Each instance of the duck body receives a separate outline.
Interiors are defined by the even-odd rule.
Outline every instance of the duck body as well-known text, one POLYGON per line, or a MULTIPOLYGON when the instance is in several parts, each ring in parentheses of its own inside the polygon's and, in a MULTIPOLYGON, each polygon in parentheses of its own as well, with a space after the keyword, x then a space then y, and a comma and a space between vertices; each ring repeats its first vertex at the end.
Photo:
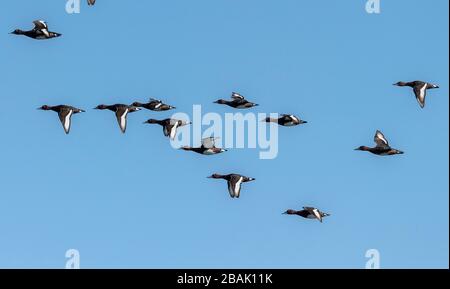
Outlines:
POLYGON ((124 133, 126 132, 127 122, 127 117, 129 113, 132 113, 140 110, 140 108, 134 106, 130 106, 125 104, 123 104, 105 105, 101 104, 103 105, 99 105, 94 109, 103 110, 109 110, 115 112, 116 117, 120 128, 123 134, 124 133))
POLYGON ((91 6, 95 5, 96 0, 87 0, 88 5, 91 6))
POLYGON ((437 85, 422 81, 403 82, 401 81, 394 84, 394 85, 402 87, 409 87, 413 88, 414 93, 419 104, 421 108, 425 108, 425 102, 427 91, 427 90, 432 89, 436 89, 440 87, 437 85))
POLYGON ((157 124, 162 126, 163 128, 163 132, 166 137, 170 137, 170 139, 174 140, 176 136, 177 130, 180 127, 185 126, 190 124, 190 122, 186 122, 186 121, 168 118, 163 120, 150 119, 143 123, 148 124, 157 124))
POLYGON ((63 126, 65 133, 68 134, 70 133, 71 123, 71 119, 72 115, 80 113, 85 112, 84 110, 70 106, 66 105, 62 105, 52 106, 44 105, 38 109, 40 109, 40 110, 57 112, 60 120, 63 126))
POLYGON ((270 123, 275 123, 281 126, 287 126, 285 127, 296 126, 301 124, 305 124, 308 122, 303 120, 302 120, 298 117, 293 115, 282 114, 279 118, 271 118, 269 117, 265 119, 265 122, 270 123))
POLYGON ((174 106, 168 105, 164 103, 160 100, 153 99, 149 99, 151 100, 147 103, 134 102, 132 105, 138 107, 142 107, 149 110, 154 111, 158 111, 158 112, 171 110, 176 108, 174 106))
POLYGON ((58 37, 62 36, 62 34, 54 32, 52 32, 48 30, 48 26, 46 22, 41 20, 37 20, 32 23, 36 26, 31 30, 25 31, 24 31, 20 29, 17 29, 10 33, 13 34, 18 35, 22 35, 33 39, 40 40, 44 40, 58 37))
POLYGON ((387 156, 400 154, 404 154, 405 153, 401 151, 390 147, 388 140, 385 137, 381 131, 377 130, 375 135, 374 137, 374 141, 377 145, 374 147, 361 146, 355 149, 355 150, 362 151, 366 151, 376 155, 383 156, 387 156))
POLYGON ((199 154, 206 155, 214 155, 222 153, 227 151, 227 150, 219 148, 214 148, 196 147, 198 148, 192 147, 183 147, 180 149, 187 151, 191 151, 199 154))
POLYGON ((231 198, 238 198, 240 197, 241 187, 242 183, 250 182, 255 180, 256 179, 236 174, 232 174, 224 175, 218 174, 214 174, 207 178, 218 179, 223 179, 227 181, 228 186, 228 190, 231 198))
POLYGON ((238 109, 248 109, 259 105, 251 102, 250 102, 244 98, 245 97, 239 94, 240 93, 233 92, 231 98, 231 100, 226 100, 220 99, 216 101, 215 102, 215 103, 229 106, 238 109))
POLYGON ((323 222, 323 218, 331 215, 327 213, 325 213, 316 208, 312 207, 303 207, 303 210, 298 210, 300 211, 290 209, 283 213, 284 214, 291 215, 295 215, 308 219, 316 219, 320 221, 321 223, 323 222))
POLYGON ((207 138, 202 139, 202 145, 199 147, 190 147, 186 146, 181 148, 182 150, 195 152, 196 153, 204 155, 214 155, 222 153, 228 151, 225 149, 215 147, 215 140, 217 140, 217 138, 211 137, 207 138))

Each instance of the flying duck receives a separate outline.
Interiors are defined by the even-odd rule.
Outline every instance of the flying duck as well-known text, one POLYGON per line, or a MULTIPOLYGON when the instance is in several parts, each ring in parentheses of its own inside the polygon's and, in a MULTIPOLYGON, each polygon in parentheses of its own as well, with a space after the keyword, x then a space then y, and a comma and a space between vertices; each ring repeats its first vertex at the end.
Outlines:
POLYGON ((227 151, 226 149, 218 148, 215 147, 215 141, 219 138, 210 137, 202 140, 202 144, 201 147, 199 147, 195 148, 186 146, 181 148, 182 150, 195 152, 196 153, 206 155, 213 155, 221 153, 227 151))
POLYGON ((383 156, 390 155, 402 154, 405 153, 401 151, 390 147, 388 141, 385 137, 381 131, 377 130, 376 135, 375 133, 374 139, 376 146, 372 148, 365 146, 361 146, 355 149, 355 150, 366 151, 370 152, 374 154, 383 156))
POLYGON ((232 100, 229 101, 227 100, 220 99, 214 102, 215 103, 220 104, 227 105, 234 108, 241 109, 246 109, 251 108, 255 106, 258 106, 258 104, 253 103, 246 100, 241 94, 234 92, 233 91, 231 98, 232 100))
POLYGON ((426 91, 429 89, 435 89, 440 87, 437 85, 421 81, 403 82, 401 81, 394 84, 394 85, 402 87, 406 86, 411 87, 412 87, 417 100, 421 108, 424 108, 425 106, 426 91))
POLYGON ((303 120, 293 115, 283 114, 281 114, 281 117, 277 118, 273 118, 267 117, 264 121, 268 123, 275 123, 282 126, 288 126, 286 127, 292 126, 296 126, 301 124, 305 124, 308 122, 303 120))
POLYGON ((58 113, 59 117, 60 120, 63 126, 64 130, 66 134, 69 134, 71 126, 71 118, 73 114, 75 114, 85 112, 84 110, 76 108, 71 106, 63 105, 53 106, 43 105, 42 107, 38 108, 38 109, 46 111, 50 110, 58 113))
POLYGON ((87 0, 89 6, 93 6, 95 4, 96 0, 87 0))
POLYGON ((172 106, 165 104, 160 100, 155 99, 151 98, 149 102, 147 103, 134 102, 132 105, 137 107, 141 107, 145 108, 149 110, 161 112, 159 111, 166 111, 171 110, 176 108, 172 106))
POLYGON ((158 124, 162 126, 164 134, 166 137, 170 137, 170 139, 174 140, 177 132, 177 129, 180 127, 191 124, 191 122, 186 122, 186 121, 168 118, 168 119, 161 120, 151 119, 147 120, 144 124, 158 124))
POLYGON ((130 106, 123 104, 105 105, 101 104, 94 108, 94 109, 103 110, 109 110, 115 112, 118 123, 122 133, 126 133, 127 121, 127 114, 132 113, 140 110, 140 108, 134 106, 130 106))
POLYGON ((23 35, 31 38, 39 40, 55 38, 55 37, 59 37, 63 34, 55 33, 57 32, 52 32, 48 30, 48 26, 46 22, 41 20, 37 20, 32 23, 36 26, 31 30, 27 31, 25 31, 18 29, 14 30, 11 34, 19 35, 23 35))
POLYGON ((238 174, 232 174, 224 175, 218 174, 214 174, 207 178, 219 179, 223 179, 227 181, 228 185, 228 190, 231 197, 232 198, 240 198, 241 184, 244 183, 256 180, 253 178, 246 177, 238 174))
POLYGON ((323 222, 323 218, 326 217, 330 216, 330 214, 322 212, 318 209, 313 207, 303 207, 303 210, 298 211, 290 209, 283 213, 283 214, 292 215, 297 215, 304 218, 311 219, 316 219, 320 221, 321 223, 323 222))

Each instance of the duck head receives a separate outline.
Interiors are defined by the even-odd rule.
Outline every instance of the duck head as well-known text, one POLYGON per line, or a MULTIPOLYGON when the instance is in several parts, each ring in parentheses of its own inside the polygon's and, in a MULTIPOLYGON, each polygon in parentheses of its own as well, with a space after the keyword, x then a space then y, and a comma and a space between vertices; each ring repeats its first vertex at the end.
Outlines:
POLYGON ((143 104, 139 102, 136 102, 132 103, 132 106, 137 107, 142 107, 143 105, 143 104))
POLYGON ((395 86, 407 86, 407 83, 402 81, 399 81, 399 82, 392 84, 395 86))
POLYGON ((366 146, 361 146, 355 149, 357 151, 368 151, 370 148, 366 146))
POLYGON ((9 34, 20 35, 24 34, 24 31, 20 29, 17 29, 13 31, 9 34))
POLYGON ((150 119, 146 121, 145 120, 144 124, 155 124, 159 123, 159 121, 155 119, 150 119))
POLYGON ((93 109, 102 110, 108 109, 108 106, 103 104, 97 106, 93 109))
POLYGON ((50 106, 46 105, 44 105, 40 107, 39 106, 38 110, 51 110, 50 106))
POLYGON ((221 175, 216 173, 212 175, 206 178, 218 179, 222 179, 224 177, 221 175))
POLYGON ((290 209, 286 211, 282 214, 290 215, 293 215, 297 213, 295 210, 290 209))
POLYGON ((225 100, 221 99, 218 100, 213 103, 220 104, 224 104, 229 103, 225 100))

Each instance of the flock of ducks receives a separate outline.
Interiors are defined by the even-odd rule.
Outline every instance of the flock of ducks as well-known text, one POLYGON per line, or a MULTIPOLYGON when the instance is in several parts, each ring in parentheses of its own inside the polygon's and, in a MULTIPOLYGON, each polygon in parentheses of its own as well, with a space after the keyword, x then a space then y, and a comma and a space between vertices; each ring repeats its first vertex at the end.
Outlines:
MULTIPOLYGON (((108 110, 114 112, 122 133, 126 132, 128 114, 136 112, 143 109, 159 112, 177 109, 173 106, 163 103, 163 101, 151 98, 148 103, 135 102, 131 105, 123 104, 117 104, 109 105, 101 104, 94 108, 98 110, 108 110)), ((360 146, 354 150, 370 152, 375 155, 384 156, 403 154, 403 152, 390 146, 388 141, 381 131, 377 130, 374 137, 375 147, 360 146)), ((71 126, 71 120, 73 115, 85 112, 85 110, 67 105, 61 105, 53 106, 43 105, 39 110, 49 111, 53 111, 57 113, 64 129, 65 133, 69 134, 71 126)), ((46 22, 41 20, 35 20, 33 30, 24 31, 20 29, 15 30, 10 34, 21 35, 35 39, 40 40, 50 39, 60 37, 62 34, 50 31, 46 22)), ((227 181, 228 189, 231 198, 240 198, 241 188, 243 183, 255 181, 254 178, 249 177, 238 174, 232 174, 224 175, 215 173, 208 178, 214 179, 222 179, 227 181)), ((411 87, 421 108, 425 107, 426 90, 440 88, 436 85, 422 81, 405 82, 401 81, 393 84, 402 87, 411 87)), ((176 136, 178 128, 191 124, 190 122, 168 118, 162 120, 150 119, 144 122, 144 124, 156 124, 162 126, 164 135, 173 140, 176 136)), ((180 149, 204 155, 213 155, 225 152, 228 150, 215 147, 216 137, 210 137, 202 140, 200 147, 191 147, 185 146, 180 149)), ((230 100, 218 99, 215 103, 228 106, 237 109, 249 109, 259 105, 245 99, 240 93, 233 92, 230 100)), ((324 217, 330 216, 330 214, 325 213, 314 207, 303 207, 302 211, 289 209, 283 214, 300 216, 307 219, 315 219, 322 222, 324 217)), ((264 121, 268 123, 273 123, 283 126, 290 127, 308 123, 295 115, 281 114, 279 118, 266 118, 264 121)), ((88 5, 91 6, 95 4, 96 0, 88 0, 88 5)))

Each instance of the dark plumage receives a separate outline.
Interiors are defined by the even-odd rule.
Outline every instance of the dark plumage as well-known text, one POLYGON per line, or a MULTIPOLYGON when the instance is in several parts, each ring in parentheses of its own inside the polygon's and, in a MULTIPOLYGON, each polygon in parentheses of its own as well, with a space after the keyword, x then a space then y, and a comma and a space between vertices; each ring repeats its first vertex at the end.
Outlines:
POLYGON ((195 152, 196 153, 204 155, 213 155, 221 153, 227 151, 224 149, 215 147, 215 140, 217 140, 217 138, 211 137, 210 138, 206 138, 202 140, 202 143, 201 147, 195 147, 197 148, 185 146, 181 148, 182 150, 195 152))
POLYGON ((59 37, 63 34, 52 32, 48 30, 48 26, 46 22, 41 20, 37 20, 33 22, 35 26, 32 30, 24 31, 20 29, 17 29, 10 33, 12 34, 19 35, 23 35, 34 39, 41 40, 54 38, 59 37))
POLYGON ((440 86, 421 81, 414 81, 410 82, 398 82, 393 85, 403 87, 405 86, 412 87, 417 100, 421 108, 424 108, 425 106, 426 91, 429 89, 433 89, 440 88, 438 87, 440 86))
POLYGON ((376 135, 375 133, 374 139, 376 146, 372 148, 370 147, 365 146, 361 146, 355 149, 355 150, 366 151, 370 152, 374 154, 383 156, 390 155, 402 154, 405 153, 401 151, 396 149, 391 148, 387 140, 384 136, 381 131, 377 130, 376 135))
POLYGON ((270 123, 275 123, 282 126, 296 126, 301 124, 305 124, 308 122, 303 120, 293 115, 284 114, 280 114, 282 115, 278 118, 272 118, 268 117, 263 121, 270 123))
POLYGON ((59 118, 63 126, 65 133, 68 134, 70 133, 71 123, 71 118, 73 114, 77 114, 80 113, 85 112, 84 110, 70 106, 66 105, 62 105, 52 106, 44 105, 41 107, 37 109, 48 111, 50 110, 58 113, 59 118))
POLYGON ((109 110, 115 112, 116 117, 120 128, 123 134, 126 132, 127 122, 127 114, 132 113, 140 110, 140 108, 123 104, 105 105, 101 104, 103 105, 99 105, 94 109, 103 110, 109 110))
POLYGON ((239 198, 240 196, 241 188, 241 184, 248 182, 253 181, 256 179, 247 177, 237 174, 232 174, 224 175, 218 174, 214 174, 207 178, 219 179, 223 179, 227 181, 228 185, 228 190, 231 197, 232 198, 239 198))
POLYGON ((313 207, 303 207, 303 210, 298 211, 290 209, 283 213, 283 214, 292 215, 296 215, 304 218, 311 219, 316 219, 320 221, 322 224, 324 216, 325 217, 330 216, 330 214, 322 212, 318 209, 313 207))
POLYGON ((192 123, 181 120, 178 120, 169 118, 162 120, 150 119, 143 123, 148 124, 158 124, 162 126, 163 127, 163 131, 165 136, 168 137, 173 140, 175 139, 177 131, 178 128, 192 123))
POLYGON ((146 103, 135 102, 131 105, 138 107, 141 107, 145 108, 149 110, 156 111, 166 111, 170 110, 175 109, 175 107, 170 105, 164 104, 161 100, 151 99, 150 100, 150 101, 146 103))
POLYGON ((225 105, 227 105, 234 108, 241 109, 246 109, 251 108, 259 105, 248 101, 241 95, 239 93, 233 92, 231 98, 233 99, 229 101, 221 99, 215 101, 215 103, 225 105))

